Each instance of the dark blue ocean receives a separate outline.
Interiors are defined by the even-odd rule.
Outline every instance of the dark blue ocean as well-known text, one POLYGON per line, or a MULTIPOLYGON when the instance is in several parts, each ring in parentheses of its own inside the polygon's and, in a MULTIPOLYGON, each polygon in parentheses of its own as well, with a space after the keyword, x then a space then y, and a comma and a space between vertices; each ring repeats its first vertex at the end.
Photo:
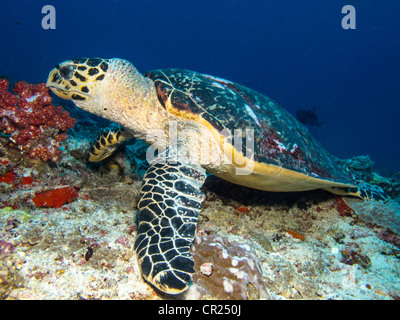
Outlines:
POLYGON ((143 73, 152 69, 175 67, 184 68, 225 78, 246 85, 274 99, 294 115, 296 111, 314 108, 323 126, 310 129, 320 142, 334 155, 344 158, 360 155, 369 155, 375 163, 377 169, 400 171, 400 2, 396 0, 370 1, 322 0, 200 0, 130 0, 84 1, 0 0, 0 75, 6 75, 12 82, 23 80, 33 83, 46 81, 48 73, 55 64, 68 59, 82 56, 115 57, 128 59, 143 73), (56 11, 55 29, 43 29, 42 22, 46 15, 41 9, 46 5, 53 5, 56 11), (341 11, 346 4, 355 8, 355 21, 355 29, 343 29, 342 20, 347 14, 341 11))

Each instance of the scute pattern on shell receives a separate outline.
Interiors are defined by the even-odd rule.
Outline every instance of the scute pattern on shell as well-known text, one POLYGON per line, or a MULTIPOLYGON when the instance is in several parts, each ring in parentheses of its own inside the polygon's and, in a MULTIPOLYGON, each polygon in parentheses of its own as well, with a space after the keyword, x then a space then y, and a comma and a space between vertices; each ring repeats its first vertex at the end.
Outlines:
POLYGON ((246 140, 244 136, 245 129, 254 129, 254 141, 248 141, 254 145, 254 158, 256 162, 271 164, 318 178, 348 183, 352 182, 351 177, 344 173, 343 167, 337 163, 337 159, 328 153, 311 135, 306 127, 299 122, 288 112, 274 101, 264 95, 239 84, 222 79, 182 69, 164 69, 149 72, 145 75, 154 81, 160 103, 170 112, 189 119, 201 117, 219 131, 226 130, 228 133, 226 141, 234 145, 234 130, 241 129, 243 133, 239 151, 246 155, 246 140))

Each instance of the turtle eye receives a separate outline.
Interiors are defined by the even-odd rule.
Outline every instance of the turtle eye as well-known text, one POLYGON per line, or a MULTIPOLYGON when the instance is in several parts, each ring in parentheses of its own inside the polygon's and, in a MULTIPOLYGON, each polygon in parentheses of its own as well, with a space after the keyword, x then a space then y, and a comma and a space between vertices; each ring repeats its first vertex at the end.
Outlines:
POLYGON ((75 71, 75 67, 71 65, 67 66, 64 66, 59 69, 59 72, 60 76, 67 80, 71 79, 74 71, 75 71))

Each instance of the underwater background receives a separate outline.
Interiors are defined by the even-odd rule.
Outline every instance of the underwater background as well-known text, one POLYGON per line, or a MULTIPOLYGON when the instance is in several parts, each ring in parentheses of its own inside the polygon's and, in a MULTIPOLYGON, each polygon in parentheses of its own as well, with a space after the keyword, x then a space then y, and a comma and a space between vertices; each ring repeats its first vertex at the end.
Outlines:
MULTIPOLYGON (((395 1, 309 0, 298 1, 280 0, 178 0, 84 1, 0 0, 0 299, 79 299, 186 300, 229 299, 240 300, 333 299, 400 300, 400 139, 398 123, 400 119, 400 3, 395 1), (194 272, 189 290, 173 296, 161 292, 144 280, 134 247, 140 236, 140 199, 148 195, 141 191, 144 174, 148 168, 146 157, 147 143, 135 139, 125 142, 108 158, 99 162, 89 161, 89 154, 98 135, 110 122, 75 107, 73 103, 51 95, 45 84, 49 73, 57 63, 77 57, 123 58, 132 62, 140 72, 163 68, 183 68, 231 80, 256 90, 275 100, 306 126, 321 144, 335 156, 339 157, 338 166, 347 170, 360 185, 384 191, 388 196, 387 201, 361 200, 318 190, 302 192, 267 192, 235 185, 209 174, 201 190, 204 200, 196 222, 196 237, 189 249, 194 261, 194 272), (48 5, 55 9, 55 15, 51 16, 48 5), (354 16, 345 8, 355 8, 354 16)), ((166 309, 146 308, 147 312, 174 312, 166 309)))
POLYGON ((0 75, 5 75, 11 83, 22 80, 32 83, 44 82, 53 66, 61 61, 81 56, 116 57, 128 59, 143 73, 153 69, 174 67, 190 69, 228 79, 243 84, 272 98, 294 115, 296 111, 314 109, 322 126, 309 128, 317 139, 333 154, 341 158, 348 158, 359 155, 369 155, 378 169, 387 172, 400 170, 400 138, 398 127, 400 116, 400 4, 397 0, 371 1, 320 1, 316 0, 294 1, 229 0, 175 1, 148 0, 144 1, 78 1, 0 0, 0 30, 1 36, 0 75), (52 4, 56 10, 56 29, 42 29, 42 7, 52 4), (356 10, 356 29, 342 29, 342 7, 351 4, 356 10))

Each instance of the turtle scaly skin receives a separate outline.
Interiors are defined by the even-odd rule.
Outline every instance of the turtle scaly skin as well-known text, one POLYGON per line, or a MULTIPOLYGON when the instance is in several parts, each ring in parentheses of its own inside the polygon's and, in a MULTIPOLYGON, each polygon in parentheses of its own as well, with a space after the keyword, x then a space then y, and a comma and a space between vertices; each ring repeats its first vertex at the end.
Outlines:
POLYGON ((179 293, 186 290, 191 280, 191 276, 194 272, 194 263, 189 251, 194 240, 199 212, 202 208, 202 202, 205 197, 200 189, 206 177, 204 168, 196 167, 179 162, 167 164, 168 157, 165 153, 151 161, 149 170, 145 173, 139 204, 139 219, 138 234, 135 244, 135 248, 144 278, 161 290, 170 294, 179 293))
POLYGON ((356 182, 347 168, 339 164, 310 134, 307 129, 273 100, 251 89, 227 80, 182 69, 154 70, 142 76, 130 62, 120 59, 80 58, 59 63, 49 74, 47 85, 60 98, 73 100, 78 107, 119 124, 100 136, 91 152, 90 161, 99 161, 110 155, 120 143, 131 137, 142 139, 151 145, 148 151, 150 166, 144 178, 139 201, 139 222, 135 248, 143 277, 153 285, 165 293, 178 294, 187 289, 191 281, 194 263, 189 251, 194 238, 198 216, 204 196, 200 189, 206 177, 206 171, 228 181, 260 190, 280 192, 324 189, 336 194, 354 196, 366 200, 384 201, 386 196, 381 189, 356 182))

